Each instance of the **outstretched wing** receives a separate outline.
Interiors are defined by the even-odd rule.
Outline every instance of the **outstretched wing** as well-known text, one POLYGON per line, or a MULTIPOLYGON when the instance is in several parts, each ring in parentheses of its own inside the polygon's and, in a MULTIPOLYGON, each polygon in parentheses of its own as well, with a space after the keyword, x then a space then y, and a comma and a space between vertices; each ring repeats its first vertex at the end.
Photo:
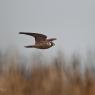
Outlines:
POLYGON ((24 34, 32 36, 35 38, 35 43, 40 43, 38 42, 45 41, 47 37, 47 36, 42 34, 36 33, 23 32, 19 32, 19 34, 24 34))
POLYGON ((47 39, 47 41, 53 41, 58 39, 55 38, 49 38, 51 39, 47 39))

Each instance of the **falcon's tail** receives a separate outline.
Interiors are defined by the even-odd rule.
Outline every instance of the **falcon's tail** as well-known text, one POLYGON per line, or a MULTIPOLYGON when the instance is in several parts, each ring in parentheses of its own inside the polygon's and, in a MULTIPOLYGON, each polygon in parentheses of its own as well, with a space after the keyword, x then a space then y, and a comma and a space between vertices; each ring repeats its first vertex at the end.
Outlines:
POLYGON ((28 46, 23 46, 26 48, 34 48, 34 46, 32 45, 28 46))

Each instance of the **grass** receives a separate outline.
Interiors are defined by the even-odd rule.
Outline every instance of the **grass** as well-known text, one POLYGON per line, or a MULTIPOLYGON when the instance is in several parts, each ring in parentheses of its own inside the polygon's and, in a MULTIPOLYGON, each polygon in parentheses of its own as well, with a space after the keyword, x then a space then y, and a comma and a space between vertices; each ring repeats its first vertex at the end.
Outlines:
POLYGON ((67 58, 66 60, 63 55, 59 56, 59 55, 55 58, 54 58, 50 64, 45 64, 45 61, 42 61, 40 57, 40 59, 35 58, 29 61, 27 64, 23 56, 18 55, 20 54, 16 54, 4 53, 6 54, 0 53, 0 95, 95 95, 95 74, 93 66, 88 66, 87 63, 86 62, 90 62, 88 64, 92 64, 93 63, 95 59, 91 59, 91 61, 87 59, 85 62, 84 64, 86 64, 84 67, 84 69, 81 68, 82 66, 80 57, 76 56, 73 56, 68 62, 67 58), (36 59, 37 61, 36 65, 35 67, 34 63, 36 59))

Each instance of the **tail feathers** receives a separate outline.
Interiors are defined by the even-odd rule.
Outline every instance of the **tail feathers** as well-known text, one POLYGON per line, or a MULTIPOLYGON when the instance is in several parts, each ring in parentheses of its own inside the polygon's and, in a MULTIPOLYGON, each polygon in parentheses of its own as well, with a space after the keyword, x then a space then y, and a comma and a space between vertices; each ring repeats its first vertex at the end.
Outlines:
POLYGON ((34 48, 34 46, 32 45, 30 46, 23 46, 26 48, 34 48))

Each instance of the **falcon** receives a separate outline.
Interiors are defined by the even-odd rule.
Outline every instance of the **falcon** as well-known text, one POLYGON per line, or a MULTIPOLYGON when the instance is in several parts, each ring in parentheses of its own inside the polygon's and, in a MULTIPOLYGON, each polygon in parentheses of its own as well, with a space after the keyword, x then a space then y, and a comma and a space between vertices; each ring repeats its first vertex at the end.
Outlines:
POLYGON ((43 34, 38 33, 34 33, 24 32, 19 32, 19 34, 23 34, 27 35, 32 36, 35 38, 35 44, 34 45, 24 46, 27 48, 32 48, 43 49, 47 49, 55 45, 52 41, 56 40, 56 38, 53 38, 47 39, 47 36, 43 34))

